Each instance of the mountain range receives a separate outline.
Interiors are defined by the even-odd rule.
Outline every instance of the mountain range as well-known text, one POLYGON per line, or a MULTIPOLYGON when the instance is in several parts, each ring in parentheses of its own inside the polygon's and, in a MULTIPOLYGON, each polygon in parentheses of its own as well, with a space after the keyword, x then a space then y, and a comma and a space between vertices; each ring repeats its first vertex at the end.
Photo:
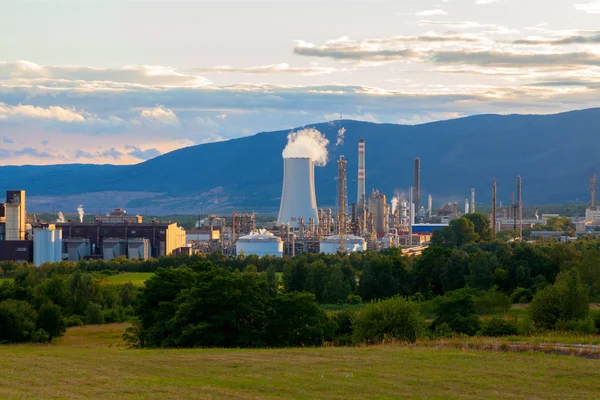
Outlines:
MULTIPOLYGON (((478 204, 490 204, 492 180, 496 176, 498 184, 498 200, 508 204, 511 192, 516 192, 516 177, 521 174, 523 181, 523 202, 530 205, 578 203, 588 201, 589 174, 600 172, 600 108, 549 115, 480 115, 412 126, 342 120, 312 125, 329 139, 329 161, 325 167, 315 167, 315 182, 318 206, 334 206, 336 196, 337 160, 341 154, 347 159, 349 203, 356 201, 357 161, 357 143, 360 138, 366 140, 366 185, 368 191, 377 189, 389 196, 406 193, 413 180, 414 157, 421 158, 421 204, 425 204, 428 193, 433 195, 434 207, 449 201, 460 201, 470 196, 470 188, 476 188, 478 204), (343 144, 336 146, 337 133, 342 126, 346 129, 343 144)), ((88 209, 122 207, 134 212, 149 210, 156 214, 243 210, 255 210, 261 212, 277 212, 281 194, 283 171, 282 153, 290 130, 263 132, 247 137, 183 148, 136 165, 123 166, 74 164, 47 166, 0 166, 0 190, 25 189, 28 193, 28 207, 30 211, 73 210, 79 204, 87 204, 88 209)))

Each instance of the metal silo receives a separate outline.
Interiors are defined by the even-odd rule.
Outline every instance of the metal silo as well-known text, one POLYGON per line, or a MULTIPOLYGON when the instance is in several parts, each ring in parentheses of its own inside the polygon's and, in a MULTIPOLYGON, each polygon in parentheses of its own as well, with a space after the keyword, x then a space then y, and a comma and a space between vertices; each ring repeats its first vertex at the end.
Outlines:
POLYGON ((284 177, 280 209, 277 221, 279 225, 290 223, 291 228, 298 228, 298 219, 302 218, 307 222, 311 217, 317 222, 318 216, 314 180, 314 162, 309 158, 284 158, 284 177))

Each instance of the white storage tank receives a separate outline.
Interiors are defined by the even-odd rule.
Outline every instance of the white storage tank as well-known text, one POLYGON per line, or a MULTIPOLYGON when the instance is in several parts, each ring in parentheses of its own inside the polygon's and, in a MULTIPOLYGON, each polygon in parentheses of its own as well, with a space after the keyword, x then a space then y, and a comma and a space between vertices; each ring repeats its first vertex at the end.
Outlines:
MULTIPOLYGON (((364 238, 352 235, 344 235, 344 247, 347 252, 366 251, 367 247, 366 242, 364 238)), ((340 235, 334 235, 326 238, 320 241, 320 252, 327 254, 333 254, 337 253, 340 249, 340 235)))
POLYGON ((62 261, 62 232, 60 229, 56 229, 54 225, 50 225, 46 228, 42 228, 33 230, 34 246, 34 265, 39 266, 48 262, 58 262, 62 261))
POLYGON ((253 233, 249 235, 240 237, 236 244, 236 250, 238 255, 255 255, 261 257, 269 255, 281 257, 283 254, 283 241, 279 238, 270 233, 265 231, 262 231, 257 233, 253 233))

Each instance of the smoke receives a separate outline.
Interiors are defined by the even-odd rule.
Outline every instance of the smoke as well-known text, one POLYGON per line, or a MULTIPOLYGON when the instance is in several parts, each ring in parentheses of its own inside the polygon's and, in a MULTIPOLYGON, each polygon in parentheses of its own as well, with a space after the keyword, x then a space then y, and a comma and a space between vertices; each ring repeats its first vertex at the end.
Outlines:
POLYGON ((329 140, 324 135, 314 128, 307 128, 299 131, 290 133, 288 136, 288 142, 282 153, 283 158, 311 158, 316 166, 325 166, 328 160, 328 156, 327 145, 329 144, 329 140))
POLYGON ((80 223, 83 223, 84 214, 84 210, 83 205, 79 205, 77 208, 77 212, 79 216, 80 223))
POLYGON ((392 214, 395 214, 397 210, 398 202, 399 204, 399 199, 397 197, 393 197, 391 200, 391 205, 392 209, 391 210, 392 214))
POLYGON ((338 146, 343 145, 344 141, 344 135, 346 131, 347 130, 343 127, 341 127, 338 131, 337 135, 337 139, 336 146, 338 146))
POLYGON ((62 223, 66 222, 65 219, 64 214, 62 212, 58 212, 57 217, 57 218, 56 222, 58 223, 62 223))

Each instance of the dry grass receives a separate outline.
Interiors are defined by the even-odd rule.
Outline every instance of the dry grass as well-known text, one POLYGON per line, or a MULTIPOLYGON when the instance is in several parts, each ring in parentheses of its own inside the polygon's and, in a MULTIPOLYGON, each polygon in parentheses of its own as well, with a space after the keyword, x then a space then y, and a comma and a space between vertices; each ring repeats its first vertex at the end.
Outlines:
POLYGON ((131 350, 123 347, 120 337, 126 324, 71 328, 65 337, 51 345, 0 346, 0 398, 39 399, 293 399, 596 399, 600 390, 600 370, 596 360, 543 354, 469 350, 468 346, 460 348, 390 345, 355 348, 330 348, 263 350, 131 350))

